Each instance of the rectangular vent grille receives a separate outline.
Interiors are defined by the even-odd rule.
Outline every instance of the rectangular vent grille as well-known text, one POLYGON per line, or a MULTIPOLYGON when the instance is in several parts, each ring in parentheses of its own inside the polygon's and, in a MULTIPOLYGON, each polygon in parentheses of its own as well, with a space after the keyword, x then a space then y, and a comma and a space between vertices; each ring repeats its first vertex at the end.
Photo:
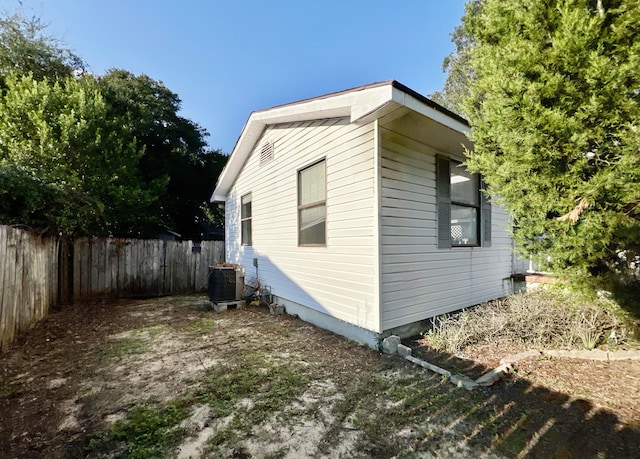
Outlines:
POLYGON ((261 166, 268 163, 274 159, 274 146, 273 142, 269 141, 263 144, 260 151, 260 164, 261 166))

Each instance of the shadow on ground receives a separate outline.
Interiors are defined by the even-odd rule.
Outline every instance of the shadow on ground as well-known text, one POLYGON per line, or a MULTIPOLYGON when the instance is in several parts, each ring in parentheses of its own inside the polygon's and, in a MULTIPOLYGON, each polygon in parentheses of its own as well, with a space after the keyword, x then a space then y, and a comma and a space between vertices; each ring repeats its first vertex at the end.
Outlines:
MULTIPOLYGON (((176 401, 187 412, 206 402, 212 411, 203 422, 210 428, 219 427, 205 457, 239 457, 272 458, 325 457, 372 458, 401 457, 637 458, 640 451, 640 418, 623 420, 611 409, 537 385, 518 373, 488 388, 468 392, 396 356, 386 356, 288 316, 271 316, 264 310, 249 308, 218 313, 196 307, 202 300, 176 298, 140 302, 68 307, 42 321, 0 358, 0 449, 6 458, 55 458, 90 457, 131 457, 132 445, 119 444, 119 450, 91 450, 91 443, 109 431, 108 417, 116 415, 126 419, 136 407, 144 406, 156 415, 176 401), (222 389, 228 403, 223 417, 216 391, 222 389), (235 376, 242 372, 256 381, 249 386, 235 376), (230 417, 226 427, 220 427, 225 416, 230 417), (279 403, 284 395, 292 401, 279 403)), ((476 377, 490 370, 476 362, 433 352, 410 342, 415 355, 447 369, 476 377)), ((633 385, 640 390, 637 373, 619 374, 619 385, 633 385)), ((179 444, 170 444, 164 457, 175 457, 179 444)))
MULTIPOLYGON (((597 406, 582 398, 573 398, 566 394, 533 384, 527 378, 516 373, 509 375, 491 387, 478 389, 469 395, 477 401, 475 411, 469 415, 477 423, 475 429, 467 435, 469 440, 477 438, 482 449, 511 457, 544 458, 640 458, 640 419, 627 423, 622 422, 613 410, 597 406)), ((412 348, 415 356, 449 370, 453 373, 461 373, 475 379, 492 369, 472 360, 464 359, 451 354, 434 351, 413 341, 408 343, 412 348)), ((633 384, 640 392, 640 381, 621 376, 619 384, 633 384)))

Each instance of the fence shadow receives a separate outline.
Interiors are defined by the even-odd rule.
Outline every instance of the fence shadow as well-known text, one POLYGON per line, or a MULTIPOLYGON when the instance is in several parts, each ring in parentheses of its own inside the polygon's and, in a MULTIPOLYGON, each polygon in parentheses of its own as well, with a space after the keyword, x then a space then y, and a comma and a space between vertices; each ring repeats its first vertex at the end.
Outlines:
MULTIPOLYGON (((621 421, 614 411, 595 405, 590 400, 572 397, 565 393, 537 385, 525 376, 510 375, 490 387, 477 389, 468 395, 474 399, 477 409, 467 415, 474 427, 465 437, 470 444, 490 452, 509 457, 532 458, 640 458, 640 419, 627 423, 621 421)), ((412 341, 413 355, 445 368, 475 378, 492 369, 472 360, 460 358, 448 353, 436 353, 412 341)), ((626 383, 638 386, 639 382, 631 380, 626 383)), ((426 447, 427 438, 424 445, 418 445, 417 451, 426 447)))

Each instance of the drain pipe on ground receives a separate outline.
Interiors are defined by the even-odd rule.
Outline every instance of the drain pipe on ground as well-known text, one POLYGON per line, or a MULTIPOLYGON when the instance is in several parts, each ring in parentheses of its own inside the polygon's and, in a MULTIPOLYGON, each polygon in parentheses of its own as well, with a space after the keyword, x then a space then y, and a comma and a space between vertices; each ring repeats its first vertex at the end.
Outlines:
POLYGON ((394 334, 382 340, 382 349, 384 353, 391 354, 397 354, 407 360, 428 370, 439 374, 449 379, 455 386, 462 387, 470 391, 480 386, 489 387, 499 380, 505 375, 511 371, 512 367, 510 363, 505 363, 494 369, 486 373, 475 381, 471 380, 468 376, 459 374, 452 375, 450 371, 439 367, 435 365, 413 356, 411 348, 402 344, 400 338, 394 334))

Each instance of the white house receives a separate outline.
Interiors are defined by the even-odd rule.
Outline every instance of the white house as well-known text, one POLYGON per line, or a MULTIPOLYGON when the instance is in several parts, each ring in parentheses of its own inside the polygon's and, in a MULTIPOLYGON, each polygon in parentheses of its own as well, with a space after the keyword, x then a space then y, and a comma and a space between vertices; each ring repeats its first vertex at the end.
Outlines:
POLYGON ((504 211, 481 196, 479 176, 468 173, 460 163, 464 160, 464 146, 472 147, 464 135, 470 130, 467 121, 396 81, 385 81, 251 113, 212 196, 212 200, 226 203, 226 261, 244 266, 247 278, 258 276, 263 285, 269 285, 278 303, 300 318, 375 348, 384 336, 394 333, 407 336, 421 329, 414 326, 431 317, 507 295, 512 292, 512 242, 506 230, 509 221, 504 211))

